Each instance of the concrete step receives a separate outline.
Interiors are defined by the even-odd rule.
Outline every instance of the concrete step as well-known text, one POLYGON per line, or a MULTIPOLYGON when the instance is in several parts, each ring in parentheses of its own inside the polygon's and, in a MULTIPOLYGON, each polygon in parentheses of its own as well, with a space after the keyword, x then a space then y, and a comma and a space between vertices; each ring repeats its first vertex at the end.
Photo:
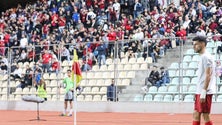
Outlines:
POLYGON ((129 101, 133 100, 134 95, 132 94, 120 94, 118 95, 119 101, 129 101))
POLYGON ((119 95, 118 96, 119 100, 122 101, 134 101, 134 99, 135 95, 138 95, 136 94, 121 94, 119 95))
MULTIPOLYGON (((143 77, 140 78, 138 78, 137 77, 134 79, 131 80, 132 81, 132 85, 140 85, 140 86, 145 84, 145 78, 144 77, 148 75, 146 75, 145 76, 143 75, 143 77)), ((141 76, 142 76, 142 75, 141 76)))

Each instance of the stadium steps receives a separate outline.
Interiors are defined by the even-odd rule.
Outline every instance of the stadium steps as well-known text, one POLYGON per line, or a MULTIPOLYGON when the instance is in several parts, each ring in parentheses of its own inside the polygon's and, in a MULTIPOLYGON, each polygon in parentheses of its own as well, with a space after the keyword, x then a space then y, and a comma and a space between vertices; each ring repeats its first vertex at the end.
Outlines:
MULTIPOLYGON (((163 67, 168 67, 170 66, 172 62, 176 62, 179 63, 180 61, 180 57, 181 55, 183 56, 184 55, 179 52, 182 50, 182 48, 178 47, 175 48, 171 49, 168 49, 166 55, 160 59, 158 59, 158 63, 154 64, 158 66, 158 67, 165 66, 163 67)), ((191 42, 187 42, 183 47, 183 54, 184 53, 189 49, 193 48, 192 45, 192 43, 191 42)), ((181 57, 181 59, 182 58, 184 57, 181 57)))
POLYGON ((141 91, 141 87, 143 87, 145 83, 145 77, 148 76, 149 72, 148 70, 146 71, 137 71, 135 78, 131 79, 131 85, 126 87, 124 90, 123 88, 121 92, 118 96, 120 101, 133 101, 135 94, 136 96, 139 92, 140 94, 144 92, 141 91))
MULTIPOLYGON (((126 88, 122 90, 122 91, 118 96, 119 100, 122 101, 133 101, 135 95, 143 93, 143 90, 142 92, 141 87, 143 87, 145 83, 145 78, 149 75, 149 71, 140 71, 140 70, 136 72, 136 74, 135 78, 131 79, 131 85, 126 87, 126 88)), ((180 51, 180 47, 175 47, 177 48, 167 50, 167 54, 162 58, 158 60, 158 63, 150 64, 153 65, 157 65, 158 67, 163 66, 168 67, 174 62, 180 62, 180 53, 177 53, 180 51)), ((192 48, 192 43, 189 41, 187 41, 183 48, 183 53, 185 53, 188 49, 192 48)))

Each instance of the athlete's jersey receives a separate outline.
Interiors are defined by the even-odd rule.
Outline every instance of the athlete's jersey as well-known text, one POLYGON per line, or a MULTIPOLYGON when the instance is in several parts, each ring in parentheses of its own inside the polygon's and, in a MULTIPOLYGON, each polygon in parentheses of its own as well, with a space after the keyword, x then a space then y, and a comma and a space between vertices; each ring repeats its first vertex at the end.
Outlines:
POLYGON ((207 67, 212 68, 211 80, 210 80, 207 90, 207 94, 212 94, 216 92, 216 82, 215 65, 214 60, 211 54, 209 54, 206 50, 201 56, 200 54, 200 59, 198 65, 197 75, 198 81, 197 85, 196 94, 200 94, 203 88, 204 88, 204 84, 206 77, 206 69, 209 68, 207 67))

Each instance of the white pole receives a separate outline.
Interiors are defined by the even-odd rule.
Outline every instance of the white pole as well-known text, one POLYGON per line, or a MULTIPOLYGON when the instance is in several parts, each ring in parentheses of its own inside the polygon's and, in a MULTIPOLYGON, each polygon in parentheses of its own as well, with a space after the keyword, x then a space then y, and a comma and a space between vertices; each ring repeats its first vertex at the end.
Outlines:
MULTIPOLYGON (((76 70, 76 66, 74 66, 74 100, 73 104, 74 114, 74 125, 77 125, 77 110, 76 112, 77 108, 77 98, 76 85, 76 74, 75 73, 77 69, 76 70)), ((77 53, 74 49, 74 53, 72 54, 77 54, 77 53)), ((75 61, 74 58, 73 60, 75 61)), ((73 61, 73 63, 74 63, 74 62, 73 61)))

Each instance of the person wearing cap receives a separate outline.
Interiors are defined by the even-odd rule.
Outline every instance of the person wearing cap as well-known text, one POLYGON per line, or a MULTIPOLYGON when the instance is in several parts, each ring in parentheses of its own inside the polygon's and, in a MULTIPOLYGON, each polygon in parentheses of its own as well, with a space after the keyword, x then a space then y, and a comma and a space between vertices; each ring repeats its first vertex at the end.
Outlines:
POLYGON ((213 94, 216 92, 216 79, 215 66, 213 58, 211 54, 206 51, 206 49, 207 41, 205 36, 197 36, 193 38, 193 45, 194 51, 200 55, 200 60, 198 64, 197 76, 197 80, 198 82, 196 85, 196 90, 194 107, 193 118, 193 125, 200 125, 201 119, 201 115, 202 115, 205 122, 205 125, 213 125, 213 123, 210 118, 211 106, 212 102, 212 98, 213 94))

